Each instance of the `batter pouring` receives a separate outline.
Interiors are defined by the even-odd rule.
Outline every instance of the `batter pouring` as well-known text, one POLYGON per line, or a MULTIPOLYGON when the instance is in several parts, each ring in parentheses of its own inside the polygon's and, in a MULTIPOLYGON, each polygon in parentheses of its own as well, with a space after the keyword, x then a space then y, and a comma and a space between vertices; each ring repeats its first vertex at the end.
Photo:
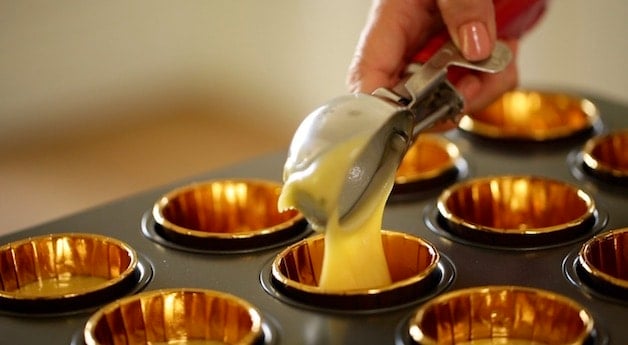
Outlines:
POLYGON ((325 232, 325 250, 319 287, 328 291, 344 291, 382 287, 391 284, 391 280, 381 239, 381 230, 384 208, 394 182, 394 173, 383 185, 380 193, 374 193, 370 196, 374 200, 369 200, 368 205, 375 205, 374 208, 359 207, 351 211, 356 222, 344 223, 340 221, 338 202, 341 189, 348 173, 360 174, 359 170, 353 173, 351 164, 366 144, 371 135, 357 135, 323 153, 306 169, 298 171, 285 171, 283 188, 278 203, 279 210, 297 208, 299 198, 306 199, 311 203, 316 203, 328 220, 323 228, 315 226, 315 230, 325 232))

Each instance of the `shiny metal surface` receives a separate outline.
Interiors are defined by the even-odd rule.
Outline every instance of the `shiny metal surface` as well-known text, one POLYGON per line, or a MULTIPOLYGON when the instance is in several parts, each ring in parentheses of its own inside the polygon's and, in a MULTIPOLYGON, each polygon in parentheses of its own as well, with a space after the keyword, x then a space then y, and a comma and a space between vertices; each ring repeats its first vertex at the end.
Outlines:
POLYGON ((448 41, 423 64, 409 66, 409 73, 406 79, 398 83, 392 90, 407 100, 409 108, 417 115, 417 122, 423 121, 438 109, 444 106, 449 107, 446 116, 456 116, 462 108, 463 101, 454 88, 445 81, 449 66, 457 66, 468 70, 486 73, 495 73, 504 69, 512 59, 512 53, 505 43, 497 41, 490 56, 484 60, 472 62, 465 59, 453 42, 448 41), (438 92, 447 92, 446 89, 441 89, 441 84, 445 84, 447 88, 451 87, 452 94, 448 94, 440 99, 438 92))
POLYGON ((456 145, 444 137, 436 134, 420 134, 409 148, 404 156, 396 173, 395 180, 395 184, 400 185, 405 185, 423 181, 430 180, 443 175, 452 169, 456 169, 456 161, 460 159, 460 153, 456 145))
POLYGON ((206 344, 249 345, 261 343, 263 336, 260 312, 250 304, 241 298, 226 293, 202 289, 163 289, 165 290, 148 291, 110 303, 100 309, 90 317, 85 326, 84 339, 87 345, 123 344, 128 345, 157 344, 206 344))
POLYGON ((16 312, 36 314, 40 311, 65 311, 63 306, 72 303, 87 304, 94 294, 106 295, 108 290, 115 289, 119 285, 133 284, 135 270, 138 264, 138 256, 135 250, 125 243, 113 238, 94 234, 80 233, 56 233, 48 235, 31 237, 6 244, 0 247, 0 308, 16 312))
POLYGON ((628 184, 628 129, 623 129, 614 131, 610 133, 592 138, 584 145, 582 155, 585 170, 592 174, 602 178, 624 184, 628 184))
MULTIPOLYGON (((251 159, 236 165, 196 176, 35 227, 0 237, 0 246, 30 237, 77 230, 116 238, 129 244, 143 257, 148 258, 154 272, 144 290, 196 288, 225 292, 246 300, 259 311, 273 339, 268 345, 299 344, 381 344, 410 345, 408 322, 420 306, 447 292, 492 285, 522 286, 546 290, 569 298, 588 310, 593 318, 595 330, 591 345, 623 345, 628 336, 628 304, 625 299, 615 297, 588 282, 574 283, 572 272, 568 269, 583 244, 596 234, 586 232, 576 241, 558 242, 557 246, 537 248, 522 251, 509 244, 495 248, 456 241, 431 230, 426 221, 426 212, 434 209, 441 190, 404 202, 391 203, 386 206, 383 227, 424 239, 434 246, 443 259, 447 259, 453 268, 451 282, 436 292, 392 308, 360 311, 321 309, 288 302, 264 289, 267 269, 275 258, 288 245, 250 252, 228 253, 204 253, 185 251, 152 241, 141 230, 141 215, 150 214, 155 201, 170 191, 196 181, 250 178, 280 180, 286 152, 278 152, 251 159)), ((597 211, 608 215, 607 220, 599 225, 599 235, 628 227, 628 187, 594 178, 588 174, 575 174, 573 168, 583 163, 568 158, 581 151, 587 138, 580 137, 564 142, 518 143, 514 145, 490 142, 454 129, 444 135, 457 146, 468 165, 468 179, 509 175, 538 176, 562 181, 583 190, 594 199, 597 211)), ((13 345, 50 344, 83 345, 83 333, 87 320, 96 310, 48 316, 15 315, 0 308, 0 339, 13 345)), ((599 109, 604 128, 609 131, 628 127, 628 107, 598 96, 586 95, 599 109)), ((146 173, 159 168, 159 160, 155 158, 155 165, 147 166, 146 173)), ((111 301, 94 301, 101 307, 111 301)), ((309 235, 302 232, 297 240, 309 235)))
POLYGON ((272 281, 287 295, 304 302, 317 306, 340 310, 345 309, 368 309, 387 308, 408 302, 433 289, 439 278, 434 279, 433 274, 437 268, 440 256, 432 244, 420 238, 403 233, 388 231, 383 231, 382 240, 393 284, 379 288, 343 291, 326 291, 318 286, 322 265, 324 249, 324 235, 310 237, 287 248, 278 254, 272 264, 272 281))
POLYGON ((584 243, 578 254, 578 262, 592 281, 592 284, 598 284, 604 286, 611 286, 617 293, 620 298, 625 298, 628 294, 628 228, 622 228, 613 230, 596 236, 584 243))
MULTIPOLYGON (((356 94, 339 97, 321 106, 308 115, 298 127, 291 142, 282 175, 284 182, 288 182, 290 176, 298 176, 316 167, 329 151, 341 144, 356 138, 367 139, 361 147, 356 147, 353 160, 349 166, 349 171, 338 171, 338 178, 345 180, 337 196, 341 223, 347 221, 355 207, 371 208, 375 206, 369 203, 371 194, 379 193, 383 185, 396 170, 409 143, 412 129, 412 114, 400 105, 371 95, 363 94, 356 94)), ((301 211, 309 222, 323 228, 328 221, 324 205, 315 197, 303 192, 295 206, 301 211)))
POLYGON ((588 310, 574 301, 554 292, 517 286, 487 286, 459 290, 442 295, 426 303, 419 308, 410 322, 409 331, 411 337, 416 344, 425 345, 447 344, 454 345, 481 344, 532 344, 555 345, 581 345, 587 343, 594 329, 593 317, 588 310))
POLYGON ((484 137, 497 139, 543 141, 563 138, 575 135, 591 129, 599 120, 600 114, 596 106, 590 100, 577 96, 565 93, 551 92, 521 89, 509 92, 483 110, 476 113, 463 116, 459 123, 459 127, 468 132, 484 137))
POLYGON ((219 179, 204 181, 173 189, 157 200, 153 206, 152 215, 159 228, 158 233, 166 239, 184 245, 191 245, 197 248, 232 250, 268 246, 275 242, 298 233, 306 225, 303 217, 297 210, 278 211, 277 202, 281 187, 281 183, 260 179, 219 179))
POLYGON ((504 175, 500 176, 471 179, 457 184, 445 190, 438 199, 438 207, 442 216, 448 220, 465 225, 472 229, 499 232, 532 233, 554 231, 582 222, 591 216, 595 208, 593 199, 583 191, 574 186, 555 180, 533 176, 504 175))
MULTIPOLYGON (((298 175, 315 166, 321 155, 356 136, 364 136, 368 141, 361 147, 356 147, 358 154, 353 157, 348 170, 340 175, 345 181, 338 197, 340 222, 348 221, 354 209, 374 208, 369 202, 373 193, 379 193, 389 178, 395 174, 405 152, 418 133, 447 117, 453 117, 463 109, 463 98, 447 80, 447 70, 450 65, 487 73, 497 73, 507 66, 512 56, 509 48, 503 42, 497 42, 490 58, 477 62, 466 61, 451 42, 445 44, 424 64, 409 71, 406 78, 391 90, 383 89, 376 90, 372 95, 360 94, 338 97, 319 107, 306 117, 295 132, 284 167, 283 180, 287 182, 291 174, 298 175)), ((315 198, 303 193, 302 202, 297 207, 311 223, 322 229, 327 221, 327 216, 315 198)))
POLYGON ((577 235, 590 230, 593 225, 596 208, 594 199, 580 188, 562 181, 543 177, 526 175, 503 175, 498 176, 474 178, 456 184, 444 190, 438 198, 437 207, 440 216, 443 220, 445 229, 462 237, 491 243, 508 244, 515 246, 523 241, 526 243, 533 242, 536 235, 539 243, 564 240, 574 233, 577 235))

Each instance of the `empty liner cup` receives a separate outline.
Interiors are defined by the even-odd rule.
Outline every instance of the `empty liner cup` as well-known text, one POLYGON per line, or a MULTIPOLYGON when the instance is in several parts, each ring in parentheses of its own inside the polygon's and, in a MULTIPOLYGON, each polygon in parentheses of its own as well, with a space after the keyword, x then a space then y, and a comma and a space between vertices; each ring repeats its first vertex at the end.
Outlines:
POLYGON ((621 130, 592 138, 587 141, 583 148, 582 153, 583 167, 586 172, 603 180, 614 183, 618 183, 628 185, 628 130, 621 130))
POLYGON ((585 344, 591 339, 594 329, 594 321, 590 313, 574 301, 552 292, 531 288, 512 286, 484 286, 453 291, 434 298, 420 307, 410 320, 408 331, 413 342, 422 345, 435 345, 440 344, 459 345, 482 344, 577 345, 585 344))
POLYGON ((436 186, 441 186, 446 183, 455 180, 459 173, 458 168, 456 163, 461 159, 460 153, 456 145, 452 142, 441 136, 433 134, 421 134, 407 151, 396 173, 392 195, 399 194, 405 194, 422 191, 426 188, 433 188, 436 186))
POLYGON ((281 184, 271 181, 248 179, 229 179, 227 180, 215 180, 192 184, 174 190, 166 194, 155 203, 152 213, 156 223, 156 229, 160 236, 176 244, 192 248, 212 250, 249 250, 272 246, 294 237, 303 232, 307 224, 300 212, 293 210, 278 212, 277 202, 281 189, 281 184))
POLYGON ((579 252, 577 258, 577 264, 579 268, 581 279, 586 282, 589 287, 606 295, 613 296, 621 299, 625 301, 628 299, 628 228, 622 228, 599 234, 584 243, 579 252))
POLYGON ((464 115, 459 122, 459 128, 465 131, 485 138, 532 141, 543 141, 564 138, 581 134, 592 129, 594 125, 599 119, 599 112, 596 106, 589 100, 562 93, 528 90, 515 90, 505 94, 483 110, 473 114, 464 115))
POLYGON ((0 246, 0 310, 28 313, 61 313, 83 308, 112 300, 133 289, 137 283, 140 275, 136 269, 138 264, 138 254, 128 245, 118 240, 100 235, 80 233, 61 233, 28 238, 0 246))
POLYGON ((423 239, 399 232, 382 231, 382 241, 392 281, 390 285, 379 288, 350 290, 346 291, 329 291, 319 288, 318 283, 321 273, 324 249, 324 235, 316 235, 301 241, 287 248, 277 255, 272 264, 271 282, 281 293, 295 301, 320 308, 339 310, 362 310, 388 308, 411 302, 432 291, 440 280, 440 273, 437 269, 440 256, 435 247, 423 239))
POLYGON ((591 231, 595 222, 595 201, 583 190, 564 182, 543 177, 506 175, 472 179, 455 184, 442 192, 437 201, 439 220, 444 230, 462 239, 483 244, 511 247, 523 247, 546 246, 576 239, 591 231))
POLYGON ((197 289, 165 289, 145 292, 118 300, 103 307, 89 318, 84 329, 84 338, 86 345, 107 345, 123 344, 128 345, 151 344, 237 344, 241 345, 262 344, 264 339, 261 316, 257 309, 243 299, 229 294, 211 290, 197 289))

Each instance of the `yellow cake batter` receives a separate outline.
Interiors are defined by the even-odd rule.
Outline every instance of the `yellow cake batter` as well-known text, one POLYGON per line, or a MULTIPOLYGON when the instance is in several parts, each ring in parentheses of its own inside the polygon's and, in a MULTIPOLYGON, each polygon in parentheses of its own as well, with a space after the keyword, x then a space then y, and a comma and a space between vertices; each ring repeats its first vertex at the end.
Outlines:
POLYGON ((319 287, 328 291, 345 291, 359 289, 376 288, 392 284, 381 239, 381 229, 384 207, 393 185, 394 175, 384 184, 380 193, 374 193, 373 199, 366 203, 370 207, 352 210, 351 218, 359 220, 348 225, 339 221, 338 206, 339 195, 347 172, 352 168, 351 164, 366 144, 370 136, 358 135, 324 153, 304 171, 286 171, 284 185, 278 203, 280 211, 298 207, 297 198, 306 195, 317 202, 323 209, 328 221, 324 228, 315 230, 325 232, 325 250, 319 287))

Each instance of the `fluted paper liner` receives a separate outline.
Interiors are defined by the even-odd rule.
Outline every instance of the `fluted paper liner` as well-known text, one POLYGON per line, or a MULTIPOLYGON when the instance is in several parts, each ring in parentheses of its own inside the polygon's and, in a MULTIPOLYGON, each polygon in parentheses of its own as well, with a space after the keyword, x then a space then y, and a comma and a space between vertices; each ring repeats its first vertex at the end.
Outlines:
POLYGON ((344 291, 329 291, 319 288, 318 283, 321 274, 324 246, 324 235, 317 235, 301 241, 289 247, 277 255, 272 264, 272 280, 277 289, 294 300, 324 308, 339 309, 373 309, 390 307, 409 302, 432 290, 437 283, 439 278, 434 276, 439 260, 439 254, 433 245, 423 239, 402 233, 390 231, 382 231, 382 241, 388 265, 392 280, 392 284, 379 288, 344 291))
POLYGON ((590 100, 563 93, 528 90, 515 90, 505 94, 486 108, 473 114, 464 115, 459 122, 459 127, 468 132, 484 137, 495 139, 511 139, 531 141, 543 141, 568 137, 590 130, 599 119, 599 110, 590 100))
POLYGON ((227 179, 201 182, 178 188, 166 194, 157 201, 153 208, 153 216, 162 236, 167 239, 180 245, 208 249, 224 250, 266 247, 294 236, 304 228, 306 223, 303 216, 297 210, 278 211, 277 202, 281 189, 281 184, 272 181, 249 179, 227 179))
POLYGON ((128 245, 118 240, 101 235, 81 233, 61 233, 28 238, 13 242, 0 247, 0 309, 25 312, 33 311, 52 312, 59 312, 89 304, 94 300, 106 298, 109 294, 114 295, 131 289, 137 281, 136 267, 138 263, 137 253, 128 245))
POLYGON ((595 222, 595 202, 586 192, 565 182, 544 177, 521 175, 507 175, 472 179, 458 183, 443 191, 438 199, 437 208, 445 230, 462 238, 482 243, 511 246, 544 245, 570 240, 590 230, 595 222))
POLYGON ((590 313, 576 302, 561 295, 548 291, 532 288, 512 286, 486 286, 453 291, 437 297, 422 305, 416 312, 410 322, 408 331, 412 340, 417 344, 424 345, 447 344, 451 345, 484 344, 532 344, 555 345, 582 345, 589 339, 594 329, 594 321, 590 313))
POLYGON ((592 288, 614 295, 625 300, 628 296, 628 228, 623 228, 613 230, 597 235, 583 244, 578 254, 577 261, 582 268, 586 277, 584 277, 592 288))
POLYGON ((439 135, 431 134, 421 134, 407 151, 396 173, 393 194, 416 192, 448 182, 455 179, 458 173, 458 169, 456 162, 462 158, 457 147, 454 143, 439 135))
POLYGON ((109 304, 99 310, 88 319, 84 331, 84 341, 88 345, 123 344, 127 345, 142 344, 233 344, 246 345, 263 343, 263 336, 260 312, 246 301, 230 294, 212 290, 183 288, 150 291, 124 298, 109 304))
POLYGON ((611 182, 618 182, 628 186, 628 130, 622 130, 591 138, 584 146, 582 154, 583 166, 586 171, 604 180, 611 182))

